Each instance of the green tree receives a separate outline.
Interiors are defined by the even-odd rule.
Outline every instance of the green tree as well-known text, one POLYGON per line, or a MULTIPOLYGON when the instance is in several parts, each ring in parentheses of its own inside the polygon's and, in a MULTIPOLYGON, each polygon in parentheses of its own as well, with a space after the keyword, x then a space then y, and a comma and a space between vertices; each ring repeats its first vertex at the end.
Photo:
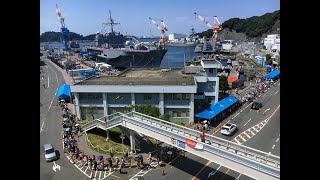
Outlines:
POLYGON ((221 75, 219 78, 219 90, 223 92, 224 94, 226 90, 230 90, 229 83, 228 85, 227 77, 225 75, 221 75))
POLYGON ((271 65, 272 65, 272 61, 271 56, 270 54, 266 54, 266 64, 271 65))
MULTIPOLYGON (((267 13, 261 16, 255 16, 248 18, 244 19, 236 18, 232 18, 222 23, 223 29, 227 29, 230 31, 234 30, 239 33, 239 32, 244 33, 250 38, 251 37, 261 37, 262 34, 270 32, 275 24, 280 20, 280 10, 276 11, 272 12, 274 13, 267 13)), ((200 38, 204 36, 209 37, 211 37, 213 32, 212 33, 212 29, 210 29, 197 34, 201 37, 200 38)))
POLYGON ((86 113, 92 116, 92 117, 94 121, 94 114, 96 114, 98 110, 97 111, 97 107, 93 106, 90 106, 85 109, 86 113))
POLYGON ((160 115, 159 108, 155 106, 149 104, 147 105, 141 105, 131 106, 132 110, 134 108, 136 112, 140 112, 140 113, 148 115, 154 117, 158 118, 160 115))
POLYGON ((162 115, 161 114, 159 118, 166 121, 170 121, 171 115, 168 113, 166 113, 162 115))

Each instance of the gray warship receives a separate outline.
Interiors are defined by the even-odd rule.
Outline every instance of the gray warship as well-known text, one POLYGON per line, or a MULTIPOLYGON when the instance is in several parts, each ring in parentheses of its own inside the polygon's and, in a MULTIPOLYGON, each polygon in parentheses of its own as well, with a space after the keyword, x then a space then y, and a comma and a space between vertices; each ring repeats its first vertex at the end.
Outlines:
POLYGON ((167 50, 164 45, 157 41, 150 43, 146 43, 140 42, 133 36, 128 35, 124 35, 119 32, 114 32, 114 26, 120 23, 115 23, 111 15, 111 11, 109 11, 110 17, 108 22, 103 24, 105 25, 101 31, 96 34, 94 46, 86 46, 87 53, 89 58, 95 61, 100 62, 104 62, 110 65, 114 68, 120 69, 135 68, 148 68, 159 67, 167 50), (111 32, 106 32, 106 26, 111 26, 111 32))

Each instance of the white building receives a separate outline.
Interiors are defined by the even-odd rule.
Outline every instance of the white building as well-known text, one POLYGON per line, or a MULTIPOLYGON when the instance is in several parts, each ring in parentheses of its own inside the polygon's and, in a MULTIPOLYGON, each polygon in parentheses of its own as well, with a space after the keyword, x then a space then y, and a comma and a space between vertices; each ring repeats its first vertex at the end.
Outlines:
POLYGON ((266 48, 268 52, 279 52, 280 50, 280 34, 271 34, 267 36, 268 37, 264 39, 264 45, 266 48))
POLYGON ((151 104, 158 107, 160 114, 170 113, 172 121, 194 122, 194 99, 200 99, 204 101, 218 102, 219 84, 219 79, 217 76, 217 68, 221 68, 222 65, 216 60, 201 60, 201 67, 190 67, 190 69, 196 68, 196 75, 191 71, 182 71, 182 69, 130 69, 116 76, 93 76, 77 83, 71 85, 71 92, 74 97, 74 103, 77 117, 80 119, 86 119, 90 117, 86 112, 86 108, 90 106, 97 106, 97 112, 94 118, 99 118, 118 111, 130 111, 130 106, 151 104))
POLYGON ((184 38, 188 37, 184 34, 178 33, 172 33, 174 34, 169 34, 168 36, 168 40, 171 41, 175 41, 179 40, 183 38, 184 38))

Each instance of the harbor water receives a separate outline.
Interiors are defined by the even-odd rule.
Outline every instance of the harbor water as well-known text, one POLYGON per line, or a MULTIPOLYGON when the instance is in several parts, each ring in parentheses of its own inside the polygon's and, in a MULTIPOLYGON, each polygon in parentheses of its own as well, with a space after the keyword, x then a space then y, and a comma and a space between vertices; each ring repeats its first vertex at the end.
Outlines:
MULTIPOLYGON (((168 50, 161 63, 160 67, 167 68, 183 67, 185 62, 189 61, 192 57, 201 55, 198 53, 194 53, 194 46, 184 46, 186 47, 180 46, 169 46, 171 47, 166 47, 168 50)), ((63 48, 63 44, 61 43, 49 43, 47 44, 49 49, 58 48, 63 48)), ((82 49, 86 46, 90 45, 94 45, 94 42, 80 42, 79 44, 81 49, 82 49)), ((153 39, 149 38, 151 39, 139 39, 139 41, 144 42, 148 42, 157 40, 158 39, 153 39)))

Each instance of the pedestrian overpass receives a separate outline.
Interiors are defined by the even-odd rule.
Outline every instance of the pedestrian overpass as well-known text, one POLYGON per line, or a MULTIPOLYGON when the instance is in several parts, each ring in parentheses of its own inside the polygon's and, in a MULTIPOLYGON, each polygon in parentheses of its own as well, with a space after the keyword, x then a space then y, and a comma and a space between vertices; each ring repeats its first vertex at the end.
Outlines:
MULTIPOLYGON (((87 131, 94 128, 99 128, 105 130, 112 128, 119 125, 138 132, 145 135, 161 141, 198 156, 226 167, 234 170, 240 173, 255 179, 271 180, 280 179, 280 157, 242 145, 217 137, 207 134, 205 143, 201 142, 199 138, 202 133, 198 131, 182 126, 156 118, 133 111, 128 113, 115 113, 92 121, 87 124, 83 125, 83 129, 87 131)), ((134 133, 130 130, 130 138, 131 150, 134 150, 135 146, 134 133)))

